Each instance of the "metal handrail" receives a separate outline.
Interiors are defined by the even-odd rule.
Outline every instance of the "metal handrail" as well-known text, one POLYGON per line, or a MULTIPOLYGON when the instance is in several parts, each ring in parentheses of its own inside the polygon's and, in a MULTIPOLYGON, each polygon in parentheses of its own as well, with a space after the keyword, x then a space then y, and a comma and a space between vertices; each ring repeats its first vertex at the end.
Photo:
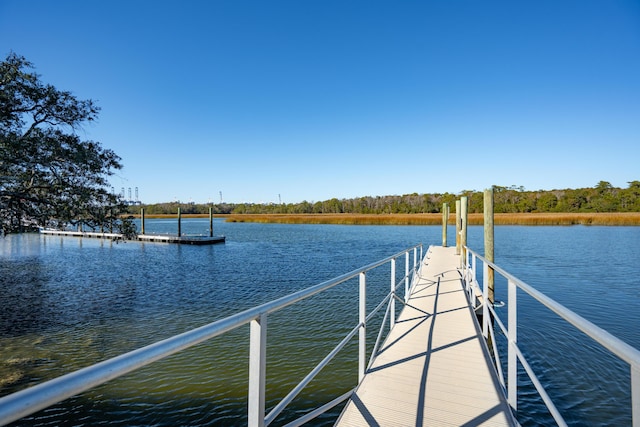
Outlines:
MULTIPOLYGON (((278 414, 273 412, 265 418, 264 412, 265 388, 264 378, 266 367, 266 323, 267 315, 330 289, 352 278, 360 276, 360 308, 367 305, 363 303, 366 296, 366 273, 389 262, 392 264, 391 274, 395 274, 395 264, 397 257, 406 256, 406 269, 404 277, 400 283, 405 283, 405 289, 409 288, 410 275, 409 262, 409 255, 412 250, 414 257, 413 273, 418 267, 418 247, 422 258, 422 244, 418 244, 396 254, 316 285, 197 328, 90 366, 54 379, 0 398, 0 425, 5 425, 145 366, 247 324, 251 324, 250 347, 249 410, 249 425, 264 426, 266 421, 272 421, 278 414)), ((360 332, 360 349, 367 348, 363 340, 366 321, 360 320, 355 328, 311 372, 284 400, 292 398, 283 405, 277 405, 279 412, 307 384, 356 333, 360 332)), ((316 416, 321 414, 350 397, 351 391, 312 412, 316 416)), ((360 353, 359 370, 363 371, 365 364, 364 355, 360 353)), ((389 301, 395 301, 388 294, 384 297, 389 301)), ((300 418, 308 421, 310 413, 300 418)), ((360 319, 366 319, 366 313, 361 313, 360 319)), ((395 289, 393 285, 390 294, 395 296, 395 289)), ((396 278, 392 277, 390 282, 395 283, 396 278)))
MULTIPOLYGON (((467 292, 471 294, 471 286, 478 283, 476 273, 476 260, 480 260, 483 264, 482 305, 485 311, 483 317, 483 333, 486 338, 493 332, 488 323, 493 320, 508 339, 507 354, 507 365, 508 378, 506 386, 508 399, 511 406, 516 410, 517 390, 517 371, 516 360, 520 362, 558 425, 567 425, 550 398, 517 344, 517 288, 522 290, 570 324, 607 349, 614 355, 630 365, 631 399, 632 418, 633 426, 640 427, 640 351, 555 301, 466 246, 466 253, 464 263, 464 275, 467 292), (488 285, 487 280, 489 267, 506 279, 508 283, 507 328, 497 315, 492 305, 488 303, 488 285)), ((503 387, 505 386, 500 362, 500 358, 496 348, 494 334, 492 336, 494 354, 503 387)))

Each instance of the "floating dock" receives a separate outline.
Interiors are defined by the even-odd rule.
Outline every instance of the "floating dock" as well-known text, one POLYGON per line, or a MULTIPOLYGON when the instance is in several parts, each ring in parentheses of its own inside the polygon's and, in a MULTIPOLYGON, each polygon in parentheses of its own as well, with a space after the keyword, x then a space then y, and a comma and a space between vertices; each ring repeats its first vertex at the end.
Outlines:
POLYGON ((140 234, 133 238, 127 238, 123 235, 118 233, 87 232, 73 231, 66 231, 43 229, 39 233, 46 235, 64 236, 86 238, 94 238, 112 240, 134 241, 147 242, 170 243, 177 244, 200 245, 209 245, 222 243, 226 240, 224 236, 188 236, 166 235, 144 234, 140 234))

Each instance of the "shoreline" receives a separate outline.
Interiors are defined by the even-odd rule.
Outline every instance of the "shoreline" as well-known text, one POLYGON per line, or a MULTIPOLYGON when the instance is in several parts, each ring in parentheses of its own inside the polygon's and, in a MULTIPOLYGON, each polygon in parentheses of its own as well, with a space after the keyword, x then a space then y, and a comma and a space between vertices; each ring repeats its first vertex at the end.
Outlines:
MULTIPOLYGON (((290 224, 331 224, 354 225, 438 225, 442 224, 442 214, 437 212, 432 214, 214 214, 214 218, 225 218, 227 222, 279 223, 290 224)), ((622 226, 640 226, 640 212, 626 212, 622 213, 494 213, 494 225, 599 225, 622 226)), ((468 225, 483 225, 483 213, 470 213, 468 217, 468 225)), ((146 219, 166 219, 177 218, 177 214, 173 215, 161 214, 145 214, 146 219)), ((181 214, 182 218, 209 218, 209 214, 181 214)), ((448 224, 455 225, 455 212, 449 216, 448 224)), ((132 218, 140 218, 140 214, 132 214, 132 218)))

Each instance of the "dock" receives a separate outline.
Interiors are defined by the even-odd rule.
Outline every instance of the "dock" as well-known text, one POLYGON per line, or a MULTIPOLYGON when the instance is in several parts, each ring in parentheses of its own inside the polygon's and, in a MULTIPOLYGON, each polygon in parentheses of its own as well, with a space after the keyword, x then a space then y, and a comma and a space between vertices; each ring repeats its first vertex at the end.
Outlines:
POLYGON ((368 426, 427 426, 432 425, 455 426, 517 426, 501 386, 477 321, 464 291, 459 257, 455 247, 431 247, 421 264, 407 302, 373 362, 343 411, 336 425, 343 427, 368 426))
POLYGON ((93 232, 70 231, 43 229, 39 232, 44 235, 66 236, 84 238, 92 238, 112 240, 137 241, 144 242, 151 242, 194 245, 209 245, 222 243, 226 240, 224 236, 186 236, 154 234, 140 234, 133 238, 126 238, 123 234, 115 233, 93 232))

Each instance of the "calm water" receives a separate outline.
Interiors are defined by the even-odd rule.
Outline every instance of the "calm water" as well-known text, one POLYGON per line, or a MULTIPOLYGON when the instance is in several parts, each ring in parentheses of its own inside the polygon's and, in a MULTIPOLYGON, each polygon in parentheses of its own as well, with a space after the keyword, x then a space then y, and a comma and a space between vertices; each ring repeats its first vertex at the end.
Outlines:
MULTIPOLYGON (((9 236, 0 240, 0 393, 4 395, 245 309, 329 279, 419 243, 439 244, 441 227, 294 225, 228 223, 215 220, 216 233, 227 236, 227 244, 202 247, 159 244, 125 243, 32 235, 9 236)), ((240 425, 245 423, 248 351, 246 327, 97 388, 17 423, 21 425, 240 425)), ((496 227, 496 261, 512 273, 635 347, 640 349, 640 227, 496 227)), ((628 368, 530 299, 522 298, 519 310, 519 342, 570 425, 630 425, 628 368)), ((267 407, 271 407, 331 349, 356 320, 355 280, 269 317, 267 407)), ((291 406, 275 424, 290 420, 311 406, 319 406, 356 385, 356 350, 354 342, 291 406)), ((519 406, 523 425, 550 424, 550 420, 523 377, 519 406)), ((387 269, 369 278, 371 300, 388 290, 387 269)), ((147 220, 147 232, 176 232, 175 220, 147 220)), ((183 232, 207 234, 207 220, 183 220, 183 232)), ((482 252, 482 227, 469 227, 469 246, 482 252)), ((497 281, 497 298, 506 300, 505 286, 497 281)), ((331 424, 337 411, 314 424, 331 424)))

